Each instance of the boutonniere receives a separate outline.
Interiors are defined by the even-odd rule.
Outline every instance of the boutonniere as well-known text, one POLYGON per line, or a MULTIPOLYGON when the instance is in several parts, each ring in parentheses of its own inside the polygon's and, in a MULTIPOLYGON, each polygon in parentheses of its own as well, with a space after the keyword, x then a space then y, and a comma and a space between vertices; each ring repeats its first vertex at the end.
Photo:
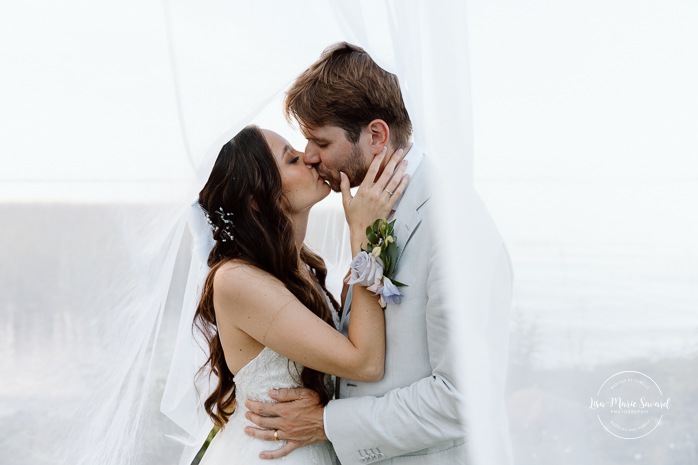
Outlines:
POLYGON ((388 223, 385 217, 377 220, 366 229, 367 245, 351 262, 351 272, 346 283, 365 286, 370 291, 380 297, 379 302, 381 307, 385 309, 388 303, 399 304, 403 295, 398 288, 406 285, 397 281, 393 277, 396 269, 398 253, 398 248, 394 231, 395 220, 388 223))

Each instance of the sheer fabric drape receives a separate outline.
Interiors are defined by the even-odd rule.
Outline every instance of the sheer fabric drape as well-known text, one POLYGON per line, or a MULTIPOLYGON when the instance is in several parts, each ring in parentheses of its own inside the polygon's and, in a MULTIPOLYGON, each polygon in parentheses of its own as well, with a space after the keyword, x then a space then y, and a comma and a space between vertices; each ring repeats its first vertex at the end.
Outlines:
MULTIPOLYGON (((15 74, 3 83, 17 123, 9 114, 2 120, 15 130, 4 149, 27 156, 51 151, 57 156, 10 165, 9 177, 20 189, 7 207, 7 224, 23 224, 24 235, 6 233, 14 252, 12 265, 3 272, 12 286, 3 310, 8 318, 4 372, 13 374, 3 393, 7 419, 23 433, 12 433, 3 444, 21 463, 169 463, 183 450, 173 438, 196 445, 196 419, 173 407, 194 394, 185 377, 199 362, 194 345, 184 350, 174 342, 190 329, 189 308, 196 299, 196 287, 186 286, 206 272, 192 236, 191 203, 205 179, 220 145, 251 121, 277 129, 302 146, 302 139, 287 129, 280 115, 279 97, 285 86, 329 44, 344 39, 365 47, 383 66, 400 75, 420 143, 427 149, 454 146, 463 136, 443 127, 444 139, 426 122, 440 120, 459 128, 469 128, 467 57, 463 6, 456 3, 435 10, 423 2, 253 3, 218 2, 202 4, 174 1, 158 4, 124 3, 98 7, 84 2, 17 6, 3 20, 5 38, 17 44, 16 49, 5 45, 15 74), (175 368, 162 407, 184 430, 157 411, 172 360, 175 368), (443 74, 439 49, 453 51, 451 74, 443 74), (454 25, 450 34, 441 32, 445 24, 454 25), (25 434, 42 440, 25 442, 25 434), (33 25, 31 34, 19 25, 33 25), (9 88, 21 89, 11 98, 9 88), (185 318, 177 320, 183 304, 185 318)), ((330 286, 338 290, 348 256, 342 251, 343 217, 336 198, 317 207, 308 242, 324 254, 331 271, 330 286)), ((460 180, 470 184, 471 164, 467 143, 458 165, 460 180)))
MULTIPOLYGON (((525 125, 512 121, 514 108, 564 105, 547 101, 545 88, 527 101, 533 80, 515 92, 498 73, 483 73, 483 49, 502 61, 504 42, 487 49, 487 25, 504 17, 514 25, 518 6, 499 1, 489 10, 479 3, 417 1, 191 2, 182 1, 98 3, 77 0, 68 2, 29 2, 0 5, 0 100, 1 194, 0 263, 0 454, 13 464, 187 464, 207 430, 206 419, 195 413, 196 389, 189 383, 202 358, 190 325, 206 248, 191 206, 221 145, 250 121, 276 130, 301 149, 304 140, 287 126, 280 113, 280 98, 287 85, 331 43, 344 39, 365 47, 381 65, 399 75, 419 143, 442 169, 437 183, 444 201, 439 228, 450 253, 449 268, 457 334, 473 463, 638 463, 684 463, 695 458, 696 385, 691 374, 696 358, 696 249, 685 246, 697 228, 691 212, 695 180, 676 157, 670 166, 684 181, 653 184, 642 205, 664 202, 676 211, 653 210, 668 229, 650 245, 620 246, 628 235, 613 236, 614 241, 564 243, 558 237, 608 238, 599 228, 615 230, 619 215, 601 218, 598 229, 580 227, 564 205, 584 204, 585 190, 563 180, 550 190, 533 177, 511 180, 496 170, 516 170, 538 141, 522 143, 520 151, 496 145, 525 125), (623 441, 606 434, 586 405, 605 378, 617 371, 634 368, 661 374, 658 381, 684 402, 665 417, 669 426, 640 441, 623 441), (516 275, 513 315, 467 312, 489 297, 478 293, 478 236, 489 232, 469 223, 464 204, 481 206, 473 187, 473 139, 479 151, 502 162, 478 183, 509 243, 516 275), (624 315, 656 314, 663 305, 668 311, 656 330, 645 320, 626 326, 626 337, 615 344, 603 312, 617 329, 624 315), (476 59, 472 75, 490 79, 489 95, 480 81, 475 87, 475 133, 471 114, 470 51, 476 59), (673 237, 678 247, 662 248, 660 237, 673 237), (618 350, 617 345, 629 343, 639 356, 618 350), (552 196, 562 203, 543 213, 552 196), (466 26, 476 25, 472 44, 466 26), (639 301, 631 289, 642 288, 639 301)), ((348 258, 339 199, 331 197, 313 210, 307 242, 324 256, 330 269, 329 288, 338 291, 348 258)), ((679 15, 645 17, 648 25, 674 24, 661 43, 671 50, 695 37, 685 22, 697 13, 686 5, 679 15)), ((625 211, 649 183, 601 186, 594 177, 588 187, 607 193, 617 213, 625 211)), ((690 112, 670 126, 653 125, 658 139, 677 140, 695 150, 690 112)), ((695 68, 682 68, 675 81, 685 101, 695 102, 695 68)), ((573 16, 537 2, 541 16, 595 19, 578 4, 573 16)), ((546 132, 525 126, 542 141, 546 132)), ((559 151, 560 159, 568 159, 574 148, 559 151)), ((607 17, 615 22, 627 5, 607 17)), ((657 84, 668 92, 669 78, 657 84)))

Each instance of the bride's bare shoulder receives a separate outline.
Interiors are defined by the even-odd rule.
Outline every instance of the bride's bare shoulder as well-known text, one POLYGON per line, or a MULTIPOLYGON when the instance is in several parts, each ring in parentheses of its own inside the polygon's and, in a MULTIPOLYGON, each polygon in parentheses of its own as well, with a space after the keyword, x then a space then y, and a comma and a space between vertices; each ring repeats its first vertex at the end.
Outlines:
POLYGON ((240 292, 249 293, 250 290, 263 286, 265 287, 278 285, 280 283, 274 276, 243 260, 234 259, 228 261, 220 266, 216 271, 213 284, 215 290, 221 291, 225 293, 236 293, 240 292))
POLYGON ((220 313, 220 318, 225 318, 224 315, 235 316, 239 319, 255 315, 255 319, 261 324, 264 320, 263 316, 268 311, 276 309, 294 297, 280 281, 270 274, 246 262, 240 261, 231 261, 220 266, 216 271, 213 282, 214 303, 217 315, 220 313))

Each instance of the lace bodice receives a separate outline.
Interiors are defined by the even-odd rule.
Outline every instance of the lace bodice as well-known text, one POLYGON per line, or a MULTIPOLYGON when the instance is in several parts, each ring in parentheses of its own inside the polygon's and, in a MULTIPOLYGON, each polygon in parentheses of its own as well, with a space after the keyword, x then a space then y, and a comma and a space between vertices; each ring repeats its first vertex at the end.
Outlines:
MULTIPOLYGON (((248 426, 257 426, 244 417, 247 410, 245 403, 247 399, 265 402, 273 402, 268 392, 277 388, 292 388, 302 386, 300 375, 303 367, 265 346, 257 356, 240 369, 234 377, 237 405, 227 424, 216 434, 202 460, 200 465, 225 465, 236 463, 251 465, 266 465, 271 462, 259 458, 260 452, 279 448, 285 444, 285 440, 267 441, 250 437, 243 430, 248 426)), ((289 455, 280 459, 285 465, 334 465, 339 464, 328 442, 312 444, 295 450, 289 455)))
POLYGON ((246 399, 265 402, 273 402, 268 394, 271 389, 280 388, 293 388, 301 385, 300 376, 303 367, 278 354, 266 346, 257 356, 242 368, 238 372, 234 377, 236 388, 236 397, 238 405, 243 405, 246 399))

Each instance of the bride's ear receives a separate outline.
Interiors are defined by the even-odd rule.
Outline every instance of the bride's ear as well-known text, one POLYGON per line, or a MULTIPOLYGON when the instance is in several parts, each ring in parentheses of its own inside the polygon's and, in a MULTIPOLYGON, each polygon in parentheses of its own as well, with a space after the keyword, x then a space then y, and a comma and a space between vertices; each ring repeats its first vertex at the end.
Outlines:
POLYGON ((388 125, 383 119, 374 119, 368 124, 367 128, 370 135, 370 141, 371 151, 374 156, 381 152, 383 148, 389 144, 390 136, 390 130, 388 125))

